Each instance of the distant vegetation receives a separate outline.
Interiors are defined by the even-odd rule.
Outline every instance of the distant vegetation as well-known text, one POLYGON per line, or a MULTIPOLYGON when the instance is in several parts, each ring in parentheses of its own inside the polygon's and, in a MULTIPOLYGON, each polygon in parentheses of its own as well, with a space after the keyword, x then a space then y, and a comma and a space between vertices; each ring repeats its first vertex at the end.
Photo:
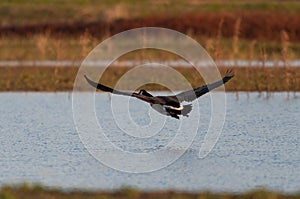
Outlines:
MULTIPOLYGON (((279 38, 271 40, 241 38, 240 34, 241 30, 241 24, 244 23, 241 18, 231 22, 235 24, 228 27, 225 21, 215 22, 219 30, 215 30, 210 33, 213 36, 203 36, 190 30, 186 32, 189 35, 200 43, 208 52, 213 59, 218 60, 240 59, 257 60, 284 60, 299 59, 300 51, 300 41, 295 41, 291 40, 289 33, 283 30, 276 33, 279 38), (224 36, 221 30, 226 28, 227 32, 229 27, 235 30, 232 37, 224 36)), ((91 50, 97 46, 100 42, 109 37, 111 33, 107 32, 106 35, 101 35, 98 37, 91 35, 91 33, 83 31, 81 35, 55 35, 49 30, 45 30, 45 32, 29 35, 26 36, 26 30, 23 37, 20 35, 16 36, 10 35, 0 37, 0 60, 71 60, 76 60, 76 61, 84 59, 91 50)), ((156 51, 146 55, 157 59, 164 60, 175 59, 175 58, 160 51, 156 51)), ((137 56, 133 52, 128 58, 134 60, 148 58, 137 56)))
POLYGON ((100 192, 92 191, 94 192, 82 191, 61 191, 57 189, 53 189, 45 188, 39 185, 31 186, 27 184, 17 187, 12 187, 6 186, 1 188, 0 197, 2 199, 36 199, 41 198, 48 199, 65 199, 69 198, 76 199, 138 199, 177 199, 300 199, 300 194, 281 194, 274 192, 269 191, 262 189, 248 192, 244 193, 221 193, 215 194, 208 192, 196 193, 192 193, 172 191, 164 191, 148 192, 140 191, 130 188, 125 188, 118 190, 110 192, 105 191, 100 192))
MULTIPOLYGON (((0 91, 72 91, 74 82, 78 68, 76 67, 0 67, 0 91)), ((300 67, 291 67, 287 68, 279 67, 238 67, 234 68, 235 77, 225 85, 226 91, 244 91, 248 92, 255 91, 261 92, 284 91, 296 92, 300 90, 300 67)), ((102 75, 100 82, 109 86, 114 86, 124 73, 130 70, 130 67, 109 67, 102 75)), ((175 69, 182 74, 191 85, 195 87, 205 83, 197 71, 193 68, 176 67, 175 69)), ((164 90, 167 88, 154 84, 146 85, 143 88, 150 90, 164 90)), ((178 83, 178 80, 174 79, 169 81, 174 85, 178 85, 177 89, 180 90, 182 89, 178 83)), ((220 71, 224 75, 227 68, 225 67, 219 67, 220 71)), ((121 89, 128 89, 128 85, 122 85, 121 89)), ((96 81, 99 77, 92 76, 96 81)))
MULTIPOLYGON (((146 1, 132 0, 121 1, 117 0, 105 0, 101 1, 93 0, 35 0, 31 1, 13 0, 2 0, 0 4, 0 60, 59 60, 82 61, 92 49, 103 40, 117 33, 132 28, 148 26, 154 26, 170 28, 186 34, 199 42, 208 52, 214 60, 232 60, 240 59, 265 61, 270 60, 279 60, 286 63, 284 67, 272 69, 254 66, 248 69, 236 68, 237 77, 234 84, 228 85, 228 90, 261 91, 299 91, 299 69, 289 67, 288 60, 300 59, 300 4, 296 1, 233 1, 227 2, 195 0, 191 1, 177 0, 173 1, 167 0, 146 1)), ((49 91, 72 90, 73 82, 78 68, 33 68, 28 67, 20 68, 7 68, 3 66, 0 70, 0 91, 14 90, 49 91)), ((159 51, 148 51, 144 53, 131 53, 120 59, 141 60, 145 59, 158 60, 169 60, 178 59, 178 57, 159 51)), ((114 68, 113 79, 109 83, 114 84, 119 75, 126 69, 114 68)), ((199 84, 198 80, 189 77, 189 69, 182 70, 193 85, 199 84)), ((155 86, 150 89, 160 89, 155 86)))
POLYGON ((270 1, 260 0, 252 1, 248 0, 244 1, 229 1, 225 3, 222 1, 211 1, 195 0, 191 1, 179 0, 145 0, 141 1, 137 0, 79 0, 34 0, 30 1, 18 0, 2 0, 0 4, 1 8, 0 17, 2 22, 6 24, 17 25, 51 23, 63 23, 67 22, 72 23, 79 22, 84 23, 101 20, 104 21, 118 19, 127 19, 153 16, 153 12, 157 16, 174 16, 190 14, 213 13, 231 13, 233 14, 237 12, 243 13, 248 12, 259 12, 281 14, 298 14, 300 11, 300 4, 296 1, 282 1, 276 0, 270 1))
POLYGON ((293 1, 234 1, 223 3, 216 1, 189 1, 177 0, 173 1, 165 0, 150 1, 126 0, 128 1, 108 0, 101 1, 65 0, 44 1, 40 0, 29 1, 13 0, 3 0, 0 4, 0 60, 41 60, 46 59, 54 60, 58 59, 79 60, 85 57, 88 52, 103 40, 117 33, 133 28, 149 26, 155 26, 169 28, 185 33, 200 42, 214 59, 263 59, 264 55, 268 59, 282 59, 282 49, 286 47, 288 59, 298 59, 300 52, 300 3, 293 1))

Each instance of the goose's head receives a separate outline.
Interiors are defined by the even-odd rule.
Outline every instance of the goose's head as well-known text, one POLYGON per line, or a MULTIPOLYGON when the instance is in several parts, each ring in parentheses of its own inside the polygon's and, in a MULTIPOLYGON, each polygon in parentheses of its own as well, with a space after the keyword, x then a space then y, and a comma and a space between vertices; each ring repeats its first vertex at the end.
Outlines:
POLYGON ((150 97, 153 97, 151 94, 146 91, 147 90, 141 89, 143 90, 140 90, 138 94, 150 97))

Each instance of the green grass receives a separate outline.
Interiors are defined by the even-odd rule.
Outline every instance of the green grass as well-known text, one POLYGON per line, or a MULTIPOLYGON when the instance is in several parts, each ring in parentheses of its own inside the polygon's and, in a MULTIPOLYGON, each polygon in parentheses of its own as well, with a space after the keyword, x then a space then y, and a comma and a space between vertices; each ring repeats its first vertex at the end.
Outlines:
POLYGON ((195 193, 182 192, 174 191, 153 191, 149 192, 141 191, 135 189, 129 188, 125 188, 113 191, 95 191, 91 192, 85 191, 63 191, 56 189, 46 188, 39 185, 35 185, 31 186, 27 184, 19 186, 14 187, 8 186, 1 187, 0 195, 0 199, 35 199, 39 198, 50 199, 68 199, 66 198, 79 199, 83 198, 88 199, 142 199, 146 198, 167 199, 300 199, 300 194, 285 194, 269 191, 263 189, 255 190, 243 193, 213 193, 209 192, 195 193))

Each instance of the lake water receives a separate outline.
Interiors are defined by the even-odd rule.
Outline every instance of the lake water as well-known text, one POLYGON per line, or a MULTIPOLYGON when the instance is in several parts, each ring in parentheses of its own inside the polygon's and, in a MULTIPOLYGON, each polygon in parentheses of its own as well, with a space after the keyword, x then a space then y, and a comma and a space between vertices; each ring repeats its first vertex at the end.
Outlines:
MULTIPOLYGON (((81 141, 74 124, 72 109, 72 93, 0 93, 0 185, 21 183, 25 181, 31 183, 40 183, 44 185, 64 188, 97 189, 114 189, 126 186, 149 190, 158 189, 172 189, 190 191, 244 191, 262 187, 278 191, 293 192, 300 190, 300 99, 291 96, 287 100, 287 93, 271 93, 271 98, 259 97, 259 93, 249 93, 249 99, 245 93, 239 93, 238 101, 235 93, 227 93, 227 112, 223 131, 211 152, 204 158, 199 158, 199 149, 205 136, 209 112, 209 95, 202 98, 197 102, 201 108, 201 118, 199 128, 192 144, 175 162, 157 171, 135 174, 118 171, 104 165, 90 154, 81 141)), ((145 139, 144 143, 136 140, 128 135, 118 135, 118 128, 114 125, 114 118, 105 112, 110 108, 110 95, 98 93, 96 98, 102 106, 96 106, 96 112, 100 112, 98 119, 99 124, 105 125, 106 130, 112 132, 110 137, 119 147, 131 151, 146 151, 157 150, 171 140, 180 121, 172 118, 166 119, 167 130, 145 139)), ((150 121, 148 114, 150 109, 147 104, 133 100, 129 105, 130 113, 134 121, 143 126, 147 126, 150 121)), ((108 151, 113 159, 118 159, 117 155, 112 151, 108 151)), ((180 149, 169 148, 165 158, 174 150, 180 149)), ((160 159, 148 163, 150 166, 160 159)), ((125 110, 119 109, 118 115, 125 110)))

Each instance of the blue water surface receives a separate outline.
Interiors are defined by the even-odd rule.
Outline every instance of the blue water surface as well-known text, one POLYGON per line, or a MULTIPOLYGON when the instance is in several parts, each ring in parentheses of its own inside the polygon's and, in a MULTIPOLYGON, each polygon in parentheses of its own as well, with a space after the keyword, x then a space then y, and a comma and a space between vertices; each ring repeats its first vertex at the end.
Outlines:
MULTIPOLYGON (((227 93, 226 119, 222 133, 212 151, 205 158, 199 159, 199 149, 204 139, 209 120, 209 107, 210 99, 208 95, 195 102, 200 104, 202 119, 196 136, 192 144, 177 161, 162 169, 148 173, 132 174, 115 170, 104 165, 92 156, 86 149, 81 141, 74 124, 72 110, 72 93, 0 93, 0 185, 9 184, 16 184, 24 182, 35 183, 67 189, 95 189, 99 190, 114 189, 129 186, 145 190, 158 190, 170 189, 190 191, 229 191, 240 192, 262 187, 276 191, 295 192, 300 190, 300 98, 294 98, 292 93, 287 100, 287 93, 272 93, 268 99, 264 95, 260 97, 258 93, 239 93, 238 99, 236 93, 227 93)), ((157 150, 172 140, 180 121, 172 118, 167 119, 174 125, 148 139, 144 142, 136 142, 134 138, 126 134, 111 133, 108 137, 125 150, 134 151, 146 151, 157 150)), ((119 132, 114 123, 114 117, 109 113, 110 107, 110 98, 108 94, 98 93, 96 98, 102 106, 96 106, 97 117, 100 125, 104 125, 108 131, 119 132)), ((144 126, 151 122, 149 115, 149 106, 143 102, 130 101, 129 109, 131 116, 136 123, 144 126)), ((179 146, 168 150, 181 150, 179 146)), ((157 160, 152 160, 148 164, 154 164, 157 160)), ((121 108, 117 114, 124 114, 121 108)), ((188 118, 194 120, 197 118, 188 118)))

